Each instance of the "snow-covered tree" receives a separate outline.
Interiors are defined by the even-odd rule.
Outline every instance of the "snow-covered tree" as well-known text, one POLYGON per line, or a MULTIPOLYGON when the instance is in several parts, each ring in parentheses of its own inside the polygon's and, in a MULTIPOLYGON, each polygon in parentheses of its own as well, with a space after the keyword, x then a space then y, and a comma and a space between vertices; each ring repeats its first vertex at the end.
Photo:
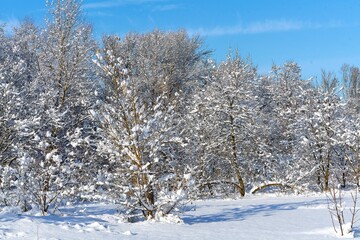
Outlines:
POLYGON ((249 176, 250 169, 250 162, 260 149, 258 140, 255 135, 255 130, 254 119, 256 111, 256 97, 252 91, 256 84, 257 78, 256 71, 250 62, 246 62, 237 55, 234 58, 229 55, 228 60, 220 65, 215 72, 210 82, 203 91, 198 92, 195 98, 195 106, 192 113, 197 121, 196 134, 198 135, 199 149, 203 154, 199 155, 198 164, 199 169, 202 174, 200 175, 199 184, 210 188, 217 185, 228 186, 234 187, 241 196, 245 196, 246 186, 246 180, 243 176, 249 176))
POLYGON ((301 144, 304 136, 307 130, 306 122, 311 116, 311 111, 306 113, 306 107, 307 101, 313 102, 314 98, 315 90, 311 85, 309 81, 302 80, 300 67, 294 62, 288 62, 281 66, 273 66, 271 74, 267 76, 262 77, 259 89, 257 91, 259 106, 259 111, 256 118, 261 130, 256 133, 257 137, 262 139, 264 150, 261 159, 258 163, 258 169, 259 179, 252 190, 253 193, 257 191, 270 187, 278 187, 288 190, 302 189, 302 184, 308 180, 310 164, 304 160, 301 144))
POLYGON ((79 189, 79 184, 91 182, 87 166, 91 162, 92 151, 89 140, 93 126, 88 117, 89 110, 94 103, 94 89, 95 83, 92 61, 96 46, 91 34, 92 29, 81 20, 80 2, 73 0, 49 1, 48 6, 51 18, 47 22, 47 26, 37 36, 37 47, 33 52, 37 58, 38 74, 28 85, 25 109, 25 113, 18 123, 21 133, 21 140, 19 144, 21 148, 20 164, 26 165, 26 187, 29 192, 27 196, 33 205, 38 207, 45 215, 51 206, 57 207, 63 196, 76 196, 79 189))
POLYGON ((360 128, 359 121, 360 117, 359 113, 360 107, 360 98, 359 94, 360 86, 360 71, 358 67, 354 66, 349 66, 348 64, 344 64, 341 69, 342 71, 342 84, 343 82, 342 94, 345 105, 344 106, 344 116, 343 133, 341 136, 341 140, 344 144, 344 148, 342 150, 344 160, 343 169, 344 171, 342 184, 345 186, 346 175, 348 177, 348 181, 355 183, 359 188, 360 184, 359 182, 360 174, 360 131, 359 133, 360 128))
POLYGON ((98 111, 93 113, 94 117, 100 122, 100 131, 102 138, 98 146, 99 153, 107 162, 102 171, 99 171, 98 182, 98 190, 108 190, 106 194, 111 196, 116 202, 124 206, 127 214, 138 216, 139 213, 148 220, 172 212, 184 197, 186 188, 190 182, 190 176, 184 172, 184 168, 179 160, 180 157, 177 152, 184 144, 177 131, 177 125, 181 124, 181 117, 174 109, 178 105, 176 95, 170 102, 166 91, 156 98, 155 103, 151 104, 144 98, 142 90, 138 88, 138 84, 129 71, 121 58, 116 56, 112 50, 105 48, 102 55, 98 54, 96 62, 99 67, 105 85, 104 102, 98 111))
POLYGON ((295 167, 298 177, 297 182, 303 185, 311 187, 317 186, 320 190, 325 191, 329 190, 331 178, 336 175, 338 170, 343 161, 341 158, 342 144, 339 140, 339 138, 343 129, 342 106, 340 99, 336 92, 337 91, 336 84, 337 80, 323 71, 322 83, 318 89, 313 88, 306 90, 305 98, 302 104, 296 113, 296 118, 293 131, 296 140, 295 143, 296 148, 293 152, 293 158, 296 163, 295 167))
POLYGON ((5 36, 3 31, 0 27, 0 115, 0 157, 1 161, 0 166, 0 178, 1 202, 6 205, 13 205, 20 204, 26 210, 26 203, 24 203, 22 196, 23 195, 21 182, 17 173, 19 169, 18 161, 19 157, 19 145, 18 143, 20 139, 19 130, 16 122, 23 117, 24 99, 24 86, 32 77, 32 68, 27 62, 32 58, 28 58, 28 51, 21 45, 17 44, 17 42, 13 37, 5 36))

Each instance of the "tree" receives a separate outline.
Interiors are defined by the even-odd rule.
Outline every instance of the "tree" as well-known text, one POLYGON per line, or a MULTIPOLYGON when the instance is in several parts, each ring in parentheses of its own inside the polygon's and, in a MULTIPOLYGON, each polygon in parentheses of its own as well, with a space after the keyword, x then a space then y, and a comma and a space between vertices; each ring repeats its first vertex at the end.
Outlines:
POLYGON ((304 124, 310 116, 308 116, 305 108, 307 100, 313 101, 314 90, 309 81, 306 81, 301 78, 301 68, 294 62, 288 62, 281 66, 274 65, 270 75, 261 77, 258 89, 256 91, 258 105, 256 117, 256 123, 259 130, 255 134, 261 144, 260 153, 257 161, 252 162, 256 167, 254 185, 252 193, 268 188, 273 189, 274 187, 286 190, 300 190, 307 182, 310 169, 306 168, 310 165, 305 163, 302 148, 299 147, 302 141, 307 128, 304 124))
POLYGON ((343 91, 342 90, 343 97, 345 104, 345 112, 343 132, 341 139, 345 145, 342 152, 344 155, 344 175, 347 174, 353 177, 354 182, 359 188, 360 162, 360 155, 359 157, 360 149, 359 143, 360 139, 359 130, 360 126, 359 123, 360 99, 359 95, 360 83, 360 71, 358 67, 354 66, 349 66, 348 64, 344 64, 341 69, 342 73, 343 91))
POLYGON ((25 211, 27 208, 27 204, 23 197, 24 191, 23 178, 22 180, 18 173, 23 170, 19 166, 21 149, 18 142, 21 140, 19 124, 24 116, 25 91, 25 87, 31 78, 36 74, 31 64, 33 59, 30 55, 28 49, 18 42, 16 37, 6 37, 0 27, 0 90, 1 94, 0 101, 0 157, 1 163, 0 167, 1 183, 1 201, 6 205, 20 205, 25 211))
POLYGON ((36 205, 46 215, 51 206, 56 207, 64 196, 78 195, 79 185, 86 182, 92 183, 87 166, 90 164, 92 148, 88 145, 93 126, 88 117, 88 113, 95 101, 94 95, 96 83, 91 61, 96 49, 96 45, 91 35, 92 29, 82 21, 81 16, 80 3, 75 0, 61 0, 48 2, 51 19, 47 21, 47 26, 39 35, 37 39, 39 48, 35 50, 38 70, 36 77, 31 81, 27 90, 26 107, 26 113, 21 120, 21 149, 22 159, 28 159, 19 164, 27 163, 27 188, 29 192, 27 196, 34 206, 36 205))
POLYGON ((254 131, 256 127, 254 124, 254 111, 256 102, 252 90, 256 83, 257 78, 255 69, 250 62, 244 62, 238 54, 233 58, 229 55, 228 60, 219 66, 212 77, 211 81, 204 90, 197 93, 195 100, 195 108, 192 112, 197 120, 198 129, 196 129, 200 141, 200 145, 205 147, 201 150, 204 155, 199 157, 199 163, 200 167, 203 172, 202 179, 198 179, 200 184, 210 186, 215 184, 230 185, 234 186, 241 197, 245 195, 246 181, 243 177, 250 171, 248 162, 252 159, 251 153, 259 146, 254 131))
POLYGON ((123 60, 110 49, 105 48, 101 56, 99 53, 96 63, 99 67, 105 86, 104 93, 104 101, 99 110, 93 114, 100 124, 100 133, 103 139, 99 142, 98 150, 102 157, 108 161, 98 183, 98 189, 107 189, 112 195, 116 202, 124 206, 127 214, 134 217, 140 213, 145 219, 153 219, 173 211, 179 202, 185 197, 184 192, 188 183, 189 178, 179 160, 180 157, 177 152, 184 144, 178 133, 177 125, 181 124, 181 116, 174 110, 178 103, 175 95, 170 102, 166 91, 159 96, 153 104, 149 104, 138 84, 136 77, 132 77, 123 60))
POLYGON ((340 140, 341 132, 343 128, 343 122, 341 117, 342 113, 342 105, 339 97, 336 92, 337 90, 337 79, 331 74, 323 72, 322 79, 322 83, 318 89, 308 96, 301 112, 302 117, 298 118, 298 122, 302 121, 301 127, 297 132, 302 140, 299 142, 301 151, 295 153, 304 159, 303 166, 311 166, 308 170, 314 178, 307 181, 317 182, 318 187, 323 191, 329 191, 331 178, 336 175, 342 163, 341 154, 343 145, 340 140))

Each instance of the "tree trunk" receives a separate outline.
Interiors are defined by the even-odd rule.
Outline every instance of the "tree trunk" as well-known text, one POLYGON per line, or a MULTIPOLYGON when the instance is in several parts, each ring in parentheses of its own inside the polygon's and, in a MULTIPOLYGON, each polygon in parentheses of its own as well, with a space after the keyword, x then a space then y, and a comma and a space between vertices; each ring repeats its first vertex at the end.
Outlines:
MULTIPOLYGON (((230 159, 232 159, 230 161, 233 169, 235 172, 236 178, 238 183, 237 188, 241 196, 245 196, 245 187, 242 176, 241 174, 239 165, 237 161, 238 157, 237 156, 237 149, 235 135, 234 124, 234 120, 233 116, 230 116, 231 130, 231 135, 232 155, 230 159)), ((230 108, 232 108, 232 105, 230 105, 230 108)))
POLYGON ((324 191, 327 192, 329 191, 329 186, 330 170, 330 160, 331 162, 329 151, 328 149, 326 157, 326 165, 324 177, 324 191))

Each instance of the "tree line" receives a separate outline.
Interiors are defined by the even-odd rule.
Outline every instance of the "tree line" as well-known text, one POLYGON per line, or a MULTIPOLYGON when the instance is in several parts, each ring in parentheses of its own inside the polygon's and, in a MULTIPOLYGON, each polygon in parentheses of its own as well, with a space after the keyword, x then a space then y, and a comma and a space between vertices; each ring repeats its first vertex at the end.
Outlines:
POLYGON ((203 40, 200 36, 190 36, 183 30, 168 32, 157 30, 146 33, 130 33, 121 38, 115 35, 104 35, 101 42, 94 40, 91 27, 83 18, 80 0, 59 0, 48 2, 49 16, 44 27, 37 26, 30 20, 24 20, 10 35, 0 28, 0 205, 21 207, 24 212, 36 208, 45 215, 50 211, 56 211, 59 206, 84 201, 110 201, 121 205, 121 212, 131 219, 150 219, 177 211, 179 203, 185 200, 219 197, 237 196, 269 190, 294 192, 315 191, 328 191, 334 183, 344 187, 359 186, 360 168, 360 72, 358 67, 343 64, 340 77, 323 70, 320 82, 302 79, 300 66, 292 61, 279 66, 274 65, 269 74, 259 74, 251 59, 244 59, 236 52, 230 52, 225 61, 217 63, 211 59, 211 51, 204 49, 203 40))

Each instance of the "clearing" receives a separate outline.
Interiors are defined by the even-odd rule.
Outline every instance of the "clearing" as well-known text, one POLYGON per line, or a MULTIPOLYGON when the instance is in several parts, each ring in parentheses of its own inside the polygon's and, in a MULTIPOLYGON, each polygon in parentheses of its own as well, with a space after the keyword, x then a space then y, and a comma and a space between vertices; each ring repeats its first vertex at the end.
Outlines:
MULTIPOLYGON (((294 196, 264 195, 257 195, 235 200, 215 200, 197 201, 186 206, 187 210, 180 215, 184 223, 160 222, 125 223, 115 210, 113 205, 105 204, 83 204, 76 206, 64 207, 60 209, 62 216, 53 215, 43 216, 20 214, 14 209, 3 209, 0 215, 0 239, 24 239, 61 240, 84 239, 88 240, 97 239, 148 239, 161 240, 190 239, 195 240, 204 239, 209 240, 214 239, 263 239, 272 240, 307 239, 311 240, 330 239, 339 239, 333 229, 328 209, 326 195, 294 196)), ((355 233, 347 234, 350 239, 359 234, 355 228, 355 233)), ((351 199, 346 196, 345 200, 351 208, 351 199)), ((344 212, 349 216, 347 208, 344 212)))

